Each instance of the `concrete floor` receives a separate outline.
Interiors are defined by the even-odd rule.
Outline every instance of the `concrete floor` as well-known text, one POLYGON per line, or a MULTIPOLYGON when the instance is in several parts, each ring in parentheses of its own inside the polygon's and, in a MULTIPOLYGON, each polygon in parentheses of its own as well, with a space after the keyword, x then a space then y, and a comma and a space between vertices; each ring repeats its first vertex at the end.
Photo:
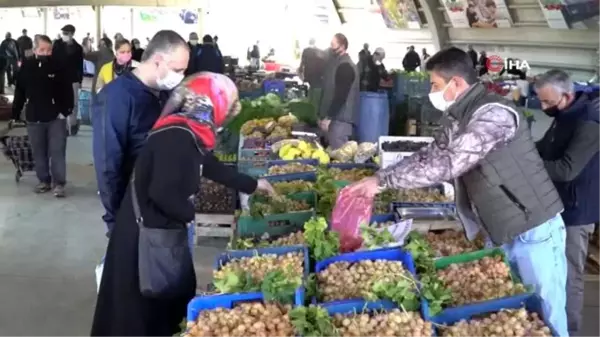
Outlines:
MULTIPOLYGON (((13 165, 0 156, 0 335, 40 335, 51 336, 88 335, 91 323, 96 293, 94 269, 104 252, 107 242, 104 233, 104 225, 100 219, 102 209, 96 193, 95 180, 91 155, 91 129, 84 128, 78 136, 69 139, 68 150, 68 198, 57 200, 50 195, 36 195, 31 192, 36 181, 33 173, 27 173, 19 184, 15 184, 13 165)), ((225 241, 211 239, 201 241, 195 253, 199 286, 209 283, 214 257, 225 245, 225 241)), ((586 287, 586 299, 584 335, 591 336, 599 334, 598 282, 587 282, 586 287)), ((548 120, 539 115, 540 121, 533 132, 539 136, 548 125, 548 120)))

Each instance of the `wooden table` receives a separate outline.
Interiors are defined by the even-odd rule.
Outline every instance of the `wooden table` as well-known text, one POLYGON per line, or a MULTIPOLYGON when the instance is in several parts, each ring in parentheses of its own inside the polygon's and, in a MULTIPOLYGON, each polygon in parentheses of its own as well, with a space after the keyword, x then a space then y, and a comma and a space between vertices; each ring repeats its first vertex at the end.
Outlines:
POLYGON ((231 237, 235 231, 235 218, 233 214, 196 214, 196 238, 203 237, 231 237))

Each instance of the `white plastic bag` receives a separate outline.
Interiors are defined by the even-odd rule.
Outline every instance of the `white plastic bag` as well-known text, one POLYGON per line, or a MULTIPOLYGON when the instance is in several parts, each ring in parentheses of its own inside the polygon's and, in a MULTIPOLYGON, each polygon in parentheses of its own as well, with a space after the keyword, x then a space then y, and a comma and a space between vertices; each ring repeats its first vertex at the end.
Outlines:
POLYGON ((97 292, 99 292, 100 285, 101 283, 104 265, 104 260, 105 258, 103 257, 100 263, 96 266, 95 271, 97 287, 97 292))

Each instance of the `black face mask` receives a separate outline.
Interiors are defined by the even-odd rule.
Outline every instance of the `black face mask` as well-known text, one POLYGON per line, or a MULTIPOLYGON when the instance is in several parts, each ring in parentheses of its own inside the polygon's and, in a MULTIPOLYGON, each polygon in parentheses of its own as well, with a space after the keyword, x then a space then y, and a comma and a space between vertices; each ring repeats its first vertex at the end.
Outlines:
POLYGON ((50 56, 48 55, 36 55, 36 59, 39 60, 39 61, 44 63, 49 61, 50 60, 50 56))
POLYGON ((559 114, 560 110, 557 106, 553 106, 545 109, 543 109, 543 111, 547 116, 551 117, 555 117, 559 114))

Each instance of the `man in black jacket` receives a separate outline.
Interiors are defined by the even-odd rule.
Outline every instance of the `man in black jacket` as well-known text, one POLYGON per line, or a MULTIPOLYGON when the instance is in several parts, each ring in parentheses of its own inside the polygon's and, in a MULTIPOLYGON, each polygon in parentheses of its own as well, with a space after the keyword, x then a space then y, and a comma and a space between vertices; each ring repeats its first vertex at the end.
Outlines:
POLYGON ((52 43, 49 37, 44 35, 38 38, 34 49, 35 57, 25 60, 20 71, 15 90, 13 105, 13 119, 18 120, 26 100, 27 104, 25 118, 27 122, 27 129, 35 163, 35 168, 39 183, 35 188, 35 193, 44 193, 50 191, 54 187, 54 196, 59 197, 64 197, 64 186, 66 182, 66 141, 67 133, 65 120, 72 112, 74 99, 71 83, 52 56, 52 43))
POLYGON ((199 72, 205 71, 224 74, 224 65, 223 58, 219 50, 214 46, 212 37, 209 35, 205 35, 201 45, 191 51, 193 53, 192 58, 192 69, 188 69, 186 73, 193 74, 199 72))
POLYGON ((567 308, 568 328, 570 336, 578 336, 581 328, 584 290, 584 271, 587 257, 588 239, 594 230, 594 223, 599 221, 598 206, 600 202, 598 187, 600 183, 599 146, 599 117, 598 98, 590 99, 586 93, 575 93, 573 83, 568 74, 561 70, 551 70, 537 78, 535 87, 544 112, 554 119, 552 125, 541 140, 536 144, 548 173, 561 197, 565 208, 562 217, 566 226, 567 288, 567 308))
POLYGON ((478 56, 477 52, 474 49, 472 45, 468 45, 468 49, 467 53, 470 59, 472 60, 474 69, 478 64, 478 56))
POLYGON ((421 59, 417 52, 414 50, 414 46, 410 46, 408 51, 405 56, 402 63, 403 63, 403 67, 406 72, 414 72, 421 64, 421 59))
MULTIPOLYGON (((5 59, 5 70, 8 83, 8 87, 14 85, 16 80, 18 69, 18 63, 20 59, 20 53, 17 42, 13 39, 10 32, 5 34, 5 38, 0 45, 0 57, 5 59)), ((1 73, 0 76, 4 76, 4 73, 1 73)))
POLYGON ((324 70, 322 99, 320 103, 320 120, 319 125, 322 131, 326 133, 328 145, 334 150, 338 149, 353 137, 354 129, 358 121, 359 97, 359 84, 360 78, 357 66, 353 62, 347 52, 348 44, 347 38, 343 34, 339 33, 334 35, 330 45, 329 53, 330 55, 328 63, 324 70))
POLYGON ((75 113, 69 117, 68 121, 69 131, 70 134, 75 134, 78 129, 77 113, 78 109, 78 94, 83 78, 83 62, 84 58, 82 46, 78 42, 74 40, 75 28, 73 25, 68 24, 63 27, 61 39, 54 44, 52 53, 62 71, 72 86, 74 100, 73 104, 75 113))
POLYGON ((27 30, 23 28, 22 33, 23 35, 18 38, 17 42, 21 55, 20 55, 22 59, 31 56, 33 47, 33 42, 31 38, 27 35, 27 30))

